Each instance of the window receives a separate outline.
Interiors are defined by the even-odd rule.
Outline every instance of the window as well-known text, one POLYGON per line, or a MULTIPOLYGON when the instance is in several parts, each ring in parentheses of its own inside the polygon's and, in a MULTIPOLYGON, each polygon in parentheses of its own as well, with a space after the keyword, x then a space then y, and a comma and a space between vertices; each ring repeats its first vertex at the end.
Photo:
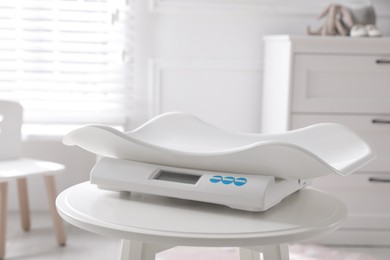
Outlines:
POLYGON ((24 108, 24 121, 27 126, 47 125, 58 126, 85 124, 93 123, 114 125, 124 125, 128 119, 131 102, 132 68, 131 56, 132 44, 132 15, 131 4, 125 0, 14 0, 0 2, 0 98, 20 101, 24 108))

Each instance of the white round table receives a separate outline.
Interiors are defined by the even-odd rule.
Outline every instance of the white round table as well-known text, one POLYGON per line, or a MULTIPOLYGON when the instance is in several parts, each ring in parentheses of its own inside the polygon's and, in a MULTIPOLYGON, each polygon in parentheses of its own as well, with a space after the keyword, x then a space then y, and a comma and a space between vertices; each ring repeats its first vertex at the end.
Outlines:
POLYGON ((137 193, 107 191, 98 189, 95 185, 86 182, 74 186, 62 192, 57 198, 56 204, 60 215, 68 222, 80 228, 103 235, 118 237, 122 239, 122 260, 145 260, 154 259, 155 253, 177 246, 208 246, 212 247, 223 246, 229 246, 240 247, 241 259, 259 259, 259 252, 263 252, 264 259, 281 260, 288 259, 288 243, 315 237, 336 229, 347 216, 347 209, 341 201, 334 197, 312 189, 303 189, 288 197, 274 207, 264 212, 250 212, 232 209, 225 206, 137 193))

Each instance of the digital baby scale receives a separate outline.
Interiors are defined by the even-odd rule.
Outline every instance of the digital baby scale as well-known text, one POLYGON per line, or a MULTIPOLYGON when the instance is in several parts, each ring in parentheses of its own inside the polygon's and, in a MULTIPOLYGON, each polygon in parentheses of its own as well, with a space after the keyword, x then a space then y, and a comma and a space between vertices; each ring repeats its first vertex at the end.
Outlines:
POLYGON ((191 200, 215 203, 225 205, 233 208, 251 211, 263 211, 273 206, 292 193, 309 184, 307 180, 289 180, 277 178, 270 176, 239 174, 206 171, 164 166, 138 162, 108 158, 103 158, 96 164, 91 173, 90 180, 92 184, 96 184, 99 188, 117 191, 124 191, 139 192, 191 200))
POLYGON ((231 132, 211 125, 189 114, 174 112, 157 116, 133 131, 124 133, 107 126, 91 125, 74 130, 64 137, 64 143, 68 145, 77 145, 102 157, 91 170, 90 182, 103 189, 136 192, 225 205, 232 208, 250 211, 264 211, 275 205, 290 194, 309 185, 312 179, 330 174, 348 175, 374 159, 375 155, 369 145, 358 135, 343 125, 330 123, 319 124, 279 134, 252 134, 231 132))

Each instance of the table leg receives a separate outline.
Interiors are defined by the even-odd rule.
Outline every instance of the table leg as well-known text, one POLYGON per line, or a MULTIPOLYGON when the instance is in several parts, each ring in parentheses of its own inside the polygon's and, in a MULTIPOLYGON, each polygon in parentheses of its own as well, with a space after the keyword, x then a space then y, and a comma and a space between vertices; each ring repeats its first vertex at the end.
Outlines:
POLYGON ((120 260, 141 260, 142 258, 142 242, 126 240, 122 240, 121 251, 121 256, 120 260))
POLYGON ((263 256, 264 260, 289 260, 289 256, 288 245, 286 244, 279 244, 277 245, 273 245, 263 246, 263 256))
POLYGON ((258 251, 245 248, 239 248, 239 259, 242 260, 260 260, 260 252, 258 252, 258 251))
POLYGON ((155 244, 151 244, 138 241, 122 240, 121 255, 121 256, 120 260, 154 260, 156 254, 167 249, 172 248, 172 246, 159 245, 155 244))

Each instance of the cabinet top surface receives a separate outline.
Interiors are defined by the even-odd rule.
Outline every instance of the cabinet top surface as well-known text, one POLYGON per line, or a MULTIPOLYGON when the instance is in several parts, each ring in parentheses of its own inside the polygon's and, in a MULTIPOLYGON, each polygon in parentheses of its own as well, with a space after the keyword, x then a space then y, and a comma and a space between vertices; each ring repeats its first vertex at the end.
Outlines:
POLYGON ((329 42, 334 41, 332 42, 338 41, 340 42, 345 41, 353 43, 354 42, 386 42, 390 43, 390 37, 385 36, 383 37, 359 37, 337 36, 331 36, 309 35, 284 35, 280 34, 282 35, 265 35, 264 38, 267 41, 290 41, 294 42, 317 41, 327 41, 329 42))
POLYGON ((369 54, 371 53, 390 54, 390 37, 355 37, 355 38, 344 36, 319 36, 297 35, 268 35, 264 37, 264 42, 267 44, 286 44, 291 47, 293 52, 311 52, 309 51, 320 52, 322 51, 327 52, 359 53, 365 53, 369 54))

